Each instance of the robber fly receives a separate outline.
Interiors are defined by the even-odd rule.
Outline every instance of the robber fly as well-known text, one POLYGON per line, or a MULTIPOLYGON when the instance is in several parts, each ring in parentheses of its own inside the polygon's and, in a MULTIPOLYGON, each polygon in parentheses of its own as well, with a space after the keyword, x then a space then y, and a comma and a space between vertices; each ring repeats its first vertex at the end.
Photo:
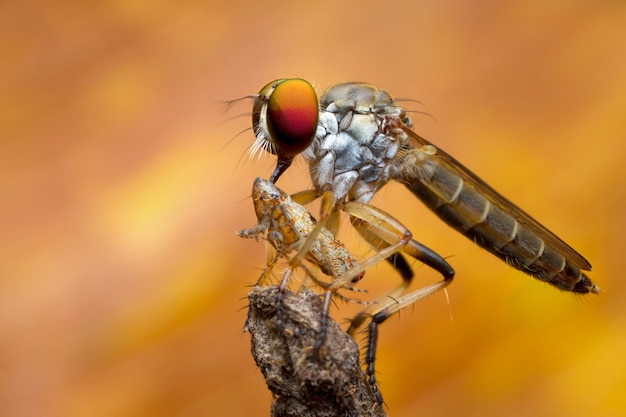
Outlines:
POLYGON ((302 154, 308 163, 316 195, 330 196, 330 205, 336 207, 346 201, 369 203, 376 192, 390 180, 399 181, 445 222, 459 232, 516 269, 563 290, 578 293, 599 293, 599 288, 582 272, 591 270, 591 264, 571 247, 521 209, 500 194, 451 156, 413 131, 410 119, 389 93, 372 85, 354 82, 340 84, 327 88, 318 101, 314 89, 303 79, 280 79, 267 84, 254 99, 252 119, 256 138, 253 150, 264 149, 278 156, 277 165, 270 179, 274 183, 290 165, 296 155, 302 154))
POLYGON ((276 319, 279 326, 283 323, 282 300, 294 269, 300 266, 304 268, 308 276, 325 289, 325 294, 320 331, 312 350, 316 355, 323 344, 327 330, 330 304, 333 295, 343 289, 354 290, 353 284, 359 281, 369 267, 396 254, 400 251, 421 261, 442 274, 443 280, 404 295, 403 294, 411 281, 405 281, 398 287, 367 307, 351 321, 348 333, 353 335, 369 318, 368 337, 365 361, 368 378, 380 405, 384 401, 377 386, 374 367, 379 325, 395 313, 421 299, 446 287, 453 279, 454 271, 443 258, 412 239, 411 234, 401 223, 380 209, 358 202, 349 202, 341 209, 366 224, 371 234, 388 244, 369 258, 359 262, 333 234, 323 227, 304 257, 310 263, 332 278, 330 284, 320 280, 303 264, 296 264, 291 253, 300 251, 316 226, 316 221, 309 211, 269 181, 257 177, 253 183, 252 196, 258 223, 255 227, 238 231, 239 236, 249 238, 265 237, 277 252, 256 284, 262 283, 278 258, 283 257, 289 260, 289 265, 279 285, 277 296, 276 319))

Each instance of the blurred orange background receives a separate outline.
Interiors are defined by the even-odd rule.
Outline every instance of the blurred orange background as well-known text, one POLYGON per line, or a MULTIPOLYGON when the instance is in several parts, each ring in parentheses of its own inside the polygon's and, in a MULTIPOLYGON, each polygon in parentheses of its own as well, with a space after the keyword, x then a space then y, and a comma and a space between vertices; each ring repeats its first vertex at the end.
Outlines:
MULTIPOLYGON (((247 287, 256 280, 265 257, 263 244, 237 238, 233 231, 256 224, 249 193, 254 176, 268 177, 275 161, 270 157, 251 162, 246 153, 253 138, 249 117, 232 118, 250 111, 250 101, 225 112, 224 101, 252 94, 274 78, 298 76, 311 80, 319 91, 342 81, 367 81, 389 90, 394 97, 420 100, 407 105, 434 117, 414 115, 415 129, 453 155, 581 252, 595 266, 590 276, 603 290, 599 296, 575 297, 521 275, 447 227, 398 184, 387 185, 373 201, 408 225, 416 238, 450 259, 458 277, 447 292, 425 300, 381 328, 378 369, 390 416, 626 416, 626 304, 624 279, 626 108, 626 3, 617 1, 539 2, 515 1, 330 2, 182 2, 6 3, 0 6, 0 194, 0 414, 4 416, 268 416, 271 397, 249 353, 249 336, 243 333, 247 287)), ((300 161, 278 183, 291 193, 311 186, 305 164, 300 161)), ((362 284, 375 294, 398 281, 384 266, 370 270, 362 284)), ((416 265, 418 285, 438 276, 416 265)))

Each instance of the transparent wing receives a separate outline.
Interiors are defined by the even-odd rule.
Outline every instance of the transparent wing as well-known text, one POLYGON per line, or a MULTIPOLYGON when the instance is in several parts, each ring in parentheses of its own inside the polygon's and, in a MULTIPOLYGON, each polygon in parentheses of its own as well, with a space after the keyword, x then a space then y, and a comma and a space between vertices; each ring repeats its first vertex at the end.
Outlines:
POLYGON ((409 137, 413 145, 417 147, 421 147, 425 145, 430 145, 435 147, 438 151, 432 158, 438 158, 438 162, 462 178, 465 184, 473 188, 495 205, 508 213, 520 223, 541 237, 548 245, 557 250, 568 260, 582 270, 591 270, 591 265, 586 259, 566 243, 512 202, 500 194, 454 158, 427 140, 420 136, 404 125, 400 126, 409 137))

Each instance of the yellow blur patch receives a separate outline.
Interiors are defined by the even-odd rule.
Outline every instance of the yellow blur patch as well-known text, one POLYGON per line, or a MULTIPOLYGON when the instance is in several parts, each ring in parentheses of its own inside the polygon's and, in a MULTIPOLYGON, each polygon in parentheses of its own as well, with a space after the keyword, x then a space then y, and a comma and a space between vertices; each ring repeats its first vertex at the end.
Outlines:
MULTIPOLYGON (((203 316, 214 307, 213 300, 217 292, 215 288, 217 280, 208 279, 207 262, 205 253, 198 253, 191 259, 181 260, 180 264, 170 272, 153 294, 141 298, 141 303, 122 313, 113 321, 109 331, 104 336, 104 356, 109 357, 120 357, 145 348, 163 339, 203 316)), ((212 275, 218 271, 211 270, 212 275)))
POLYGON ((124 182, 116 184, 101 194, 97 199, 97 213, 94 227, 100 230, 117 249, 137 257, 151 254, 162 245, 168 244, 180 226, 186 219, 186 215, 202 197, 199 184, 203 178, 206 161, 200 157, 203 152, 195 142, 181 139, 181 143, 190 145, 170 149, 164 154, 144 166, 133 175, 124 176, 124 182))
POLYGON ((158 84, 156 74, 140 61, 134 60, 119 64, 107 71, 101 73, 93 79, 85 93, 83 109, 89 120, 104 120, 110 124, 135 121, 141 112, 155 102, 158 84))

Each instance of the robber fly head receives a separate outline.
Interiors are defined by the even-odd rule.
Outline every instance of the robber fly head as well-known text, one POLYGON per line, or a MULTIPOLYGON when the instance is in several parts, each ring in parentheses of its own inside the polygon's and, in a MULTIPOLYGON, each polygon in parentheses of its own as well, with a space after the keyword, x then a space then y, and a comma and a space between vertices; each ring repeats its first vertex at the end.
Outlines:
POLYGON ((273 183, 278 177, 291 163, 294 157, 308 147, 314 139, 317 128, 319 112, 317 95, 311 84, 302 79, 292 78, 294 79, 281 79, 273 81, 264 86, 254 100, 252 119, 256 139, 252 149, 253 154, 262 149, 278 156, 277 168, 271 179, 273 183))

